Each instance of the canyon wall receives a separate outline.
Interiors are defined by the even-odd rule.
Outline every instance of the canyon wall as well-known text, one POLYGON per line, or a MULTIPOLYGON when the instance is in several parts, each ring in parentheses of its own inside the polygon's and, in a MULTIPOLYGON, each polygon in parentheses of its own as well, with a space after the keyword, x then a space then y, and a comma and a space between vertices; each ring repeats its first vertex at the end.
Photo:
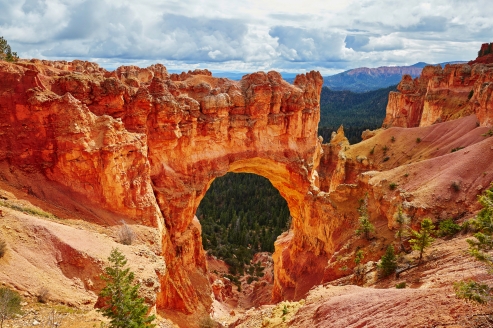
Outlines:
POLYGON ((458 118, 475 113, 483 126, 491 125, 493 118, 490 110, 493 105, 491 98, 492 88, 493 57, 489 50, 492 44, 483 44, 478 58, 466 64, 448 64, 442 69, 440 65, 434 66, 426 66, 419 77, 414 79, 405 74, 398 86, 398 92, 390 92, 386 116, 383 123, 384 127, 396 126, 401 127, 410 127, 425 126, 458 118))

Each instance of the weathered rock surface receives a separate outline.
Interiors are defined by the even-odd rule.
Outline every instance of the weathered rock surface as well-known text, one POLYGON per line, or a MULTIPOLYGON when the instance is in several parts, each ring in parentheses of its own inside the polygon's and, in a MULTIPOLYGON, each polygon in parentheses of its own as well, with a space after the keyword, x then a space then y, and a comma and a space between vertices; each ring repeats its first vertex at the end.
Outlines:
POLYGON ((2 125, 0 143, 0 161, 3 166, 2 177, 10 183, 26 189, 37 196, 62 207, 64 201, 47 191, 58 188, 76 200, 73 205, 79 216, 99 224, 116 225, 122 220, 157 228, 161 237, 162 253, 170 272, 160 277, 161 289, 157 297, 157 308, 178 310, 189 313, 200 307, 209 308, 211 291, 207 281, 205 256, 201 244, 201 228, 194 214, 210 183, 228 171, 257 173, 268 178, 287 200, 300 238, 306 228, 313 229, 316 222, 305 222, 309 211, 309 190, 317 187, 316 171, 321 149, 317 134, 319 115, 319 96, 322 84, 321 74, 314 72, 298 76, 291 86, 276 72, 250 74, 238 82, 215 78, 206 70, 170 75, 161 64, 142 69, 137 67, 121 67, 110 73, 92 63, 78 61, 70 62, 52 62, 33 60, 12 64, 0 62, 0 120, 2 125), (30 180, 18 178, 30 174, 46 179, 46 184, 33 186, 30 180))
POLYGON ((383 125, 387 127, 393 126, 406 127, 428 126, 432 124, 454 119, 476 113, 481 125, 485 126, 492 125, 493 119, 491 98, 493 78, 493 69, 491 65, 493 58, 489 50, 492 45, 484 44, 477 59, 466 64, 446 65, 443 69, 439 66, 426 66, 419 77, 414 79, 408 75, 404 75, 398 86, 399 92, 390 92, 386 116, 383 125))

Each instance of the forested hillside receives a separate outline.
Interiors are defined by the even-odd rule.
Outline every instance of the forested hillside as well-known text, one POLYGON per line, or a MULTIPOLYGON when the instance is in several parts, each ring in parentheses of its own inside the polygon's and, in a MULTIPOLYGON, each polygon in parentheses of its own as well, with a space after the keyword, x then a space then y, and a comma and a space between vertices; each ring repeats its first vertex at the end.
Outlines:
POLYGON ((241 174, 229 173, 224 176, 215 180, 200 204, 197 214, 202 226, 203 246, 208 252, 226 261, 231 267, 231 274, 243 273, 244 265, 248 264, 256 252, 264 251, 273 252, 275 238, 289 227, 289 212, 286 202, 267 179, 253 174, 241 174))
POLYGON ((320 104, 321 108, 321 117, 319 125, 319 133, 323 138, 325 142, 329 142, 332 131, 336 131, 342 123, 344 127, 344 131, 351 144, 357 143, 361 141, 361 134, 364 130, 368 129, 372 130, 381 127, 385 114, 389 92, 397 90, 395 85, 387 88, 363 93, 357 93, 349 91, 333 91, 326 87, 322 88, 320 104))

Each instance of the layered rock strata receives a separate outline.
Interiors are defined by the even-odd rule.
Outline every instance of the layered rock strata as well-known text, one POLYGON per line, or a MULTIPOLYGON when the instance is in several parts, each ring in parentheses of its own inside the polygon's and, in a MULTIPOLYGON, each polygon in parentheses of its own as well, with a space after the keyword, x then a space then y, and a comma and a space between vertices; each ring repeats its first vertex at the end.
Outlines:
POLYGON ((419 77, 414 79, 408 75, 404 75, 398 86, 398 92, 390 92, 386 116, 383 125, 387 127, 393 126, 406 127, 428 126, 432 124, 462 117, 475 113, 483 126, 491 125, 493 121, 491 94, 493 86, 493 58, 489 50, 492 44, 484 44, 477 59, 466 64, 448 64, 443 69, 439 66, 426 66, 419 77))
POLYGON ((157 308, 178 310, 189 314, 199 307, 208 308, 211 290, 206 277, 206 264, 201 242, 200 225, 194 215, 199 203, 213 180, 229 171, 254 173, 267 177, 286 199, 292 215, 297 238, 304 239, 304 230, 316 225, 308 216, 310 203, 305 202, 310 190, 317 189, 318 179, 316 174, 321 148, 317 135, 319 116, 319 96, 323 80, 319 73, 313 72, 297 76, 293 85, 287 84, 277 72, 248 74, 239 82, 212 77, 210 72, 203 70, 179 74, 169 74, 163 65, 154 65, 145 69, 129 66, 109 72, 92 63, 79 61, 69 62, 53 62, 33 60, 13 64, 0 62, 0 120, 2 124, 0 143, 0 160, 8 169, 2 173, 3 178, 14 184, 19 182, 18 175, 40 175, 46 179, 46 185, 31 185, 27 179, 19 186, 48 201, 63 206, 63 202, 49 192, 48 186, 61 189, 75 200, 74 210, 83 218, 99 224, 112 225, 125 221, 154 227, 159 230, 161 248, 169 273, 161 276, 161 289, 157 297, 157 308))

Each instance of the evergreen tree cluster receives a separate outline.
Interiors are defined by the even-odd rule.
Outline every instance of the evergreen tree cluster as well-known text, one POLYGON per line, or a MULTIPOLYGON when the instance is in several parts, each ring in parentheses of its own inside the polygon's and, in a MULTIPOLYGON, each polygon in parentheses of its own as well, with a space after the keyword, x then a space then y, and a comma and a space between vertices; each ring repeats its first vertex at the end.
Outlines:
POLYGON ((319 133, 323 138, 325 142, 329 142, 332 132, 337 130, 343 124, 345 135, 351 144, 360 142, 362 132, 367 129, 373 130, 381 127, 386 113, 389 92, 396 91, 396 86, 392 86, 387 88, 361 93, 357 93, 349 91, 333 91, 326 87, 322 87, 320 103, 321 115, 319 126, 319 133))
POLYGON ((224 260, 229 265, 232 274, 244 274, 245 265, 249 264, 255 253, 263 251, 268 252, 274 252, 274 242, 281 233, 288 229, 290 215, 287 203, 267 179, 253 174, 241 174, 229 173, 224 176, 215 180, 201 202, 197 214, 202 226, 203 247, 211 254, 224 260))

